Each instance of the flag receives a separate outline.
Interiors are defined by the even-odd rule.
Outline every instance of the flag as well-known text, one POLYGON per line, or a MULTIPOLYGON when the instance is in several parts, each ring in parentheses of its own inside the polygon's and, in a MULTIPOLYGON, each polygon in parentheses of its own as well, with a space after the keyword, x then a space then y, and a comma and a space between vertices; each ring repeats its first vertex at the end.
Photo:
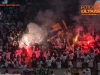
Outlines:
POLYGON ((66 24, 64 20, 63 20, 59 22, 59 24, 64 32, 66 32, 67 28, 66 24))
POLYGON ((58 23, 52 26, 53 30, 58 29, 62 29, 65 33, 67 29, 67 28, 66 24, 64 20, 63 20, 58 23))
POLYGON ((66 32, 67 28, 66 24, 64 20, 61 21, 52 26, 52 29, 54 29, 49 32, 49 36, 50 38, 54 37, 58 34, 62 33, 62 31, 66 32))
POLYGON ((56 36, 58 35, 56 34, 60 33, 58 32, 62 30, 61 29, 54 29, 56 30, 51 30, 49 33, 49 37, 52 38, 56 36))
POLYGON ((59 23, 56 24, 52 26, 53 30, 57 29, 61 29, 61 27, 59 23))

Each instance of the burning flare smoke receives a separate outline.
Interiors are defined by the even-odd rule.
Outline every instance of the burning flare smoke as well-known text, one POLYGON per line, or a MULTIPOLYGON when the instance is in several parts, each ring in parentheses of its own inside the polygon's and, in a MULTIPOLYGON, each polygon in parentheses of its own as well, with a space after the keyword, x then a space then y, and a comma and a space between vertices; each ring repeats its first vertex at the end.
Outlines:
POLYGON ((32 46, 36 43, 38 43, 38 44, 42 42, 46 35, 45 36, 44 30, 35 23, 30 23, 27 25, 28 31, 28 32, 24 34, 23 35, 20 41, 19 46, 21 49, 23 46, 23 44, 27 46, 32 46), (22 43, 21 44, 21 42, 22 42, 22 43))

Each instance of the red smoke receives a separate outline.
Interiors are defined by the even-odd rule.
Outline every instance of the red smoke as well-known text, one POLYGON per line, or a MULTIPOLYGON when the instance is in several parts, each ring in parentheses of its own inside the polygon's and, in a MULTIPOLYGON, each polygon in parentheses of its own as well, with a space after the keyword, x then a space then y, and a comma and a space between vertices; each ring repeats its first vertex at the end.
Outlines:
POLYGON ((28 46, 23 46, 24 49, 26 54, 30 57, 32 57, 32 47, 28 46))

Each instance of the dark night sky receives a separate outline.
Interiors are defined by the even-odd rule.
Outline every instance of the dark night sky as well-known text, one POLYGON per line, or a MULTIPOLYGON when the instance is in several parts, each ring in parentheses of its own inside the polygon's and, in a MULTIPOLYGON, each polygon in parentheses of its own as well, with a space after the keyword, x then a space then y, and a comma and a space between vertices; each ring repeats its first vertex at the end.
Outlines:
MULTIPOLYGON (((26 4, 27 8, 26 6, 25 12, 26 15, 28 15, 29 19, 34 20, 34 18, 38 13, 40 10, 45 11, 49 9, 53 11, 54 13, 55 11, 55 10, 58 11, 59 12, 61 10, 58 6, 57 9, 57 10, 53 7, 55 7, 55 4, 57 7, 57 5, 56 2, 55 3, 54 5, 51 5, 54 1, 57 1, 57 0, 49 0, 51 1, 47 0, 9 0, 8 2, 9 4, 13 2, 21 4, 26 4), (28 3, 32 3, 32 5, 28 5, 28 3), (27 11, 28 9, 28 12, 26 12, 27 11), (27 1, 29 2, 26 2, 27 1)), ((77 15, 78 10, 79 0, 60 0, 65 3, 65 8, 62 9, 64 9, 63 13, 60 14, 62 14, 66 17, 64 18, 68 25, 72 25, 73 21, 74 22, 71 18, 70 16, 77 15)), ((60 20, 59 18, 58 22, 60 20)), ((61 19, 63 19, 62 17, 61 19)), ((62 5, 63 7, 63 4, 62 5)))
MULTIPOLYGON (((45 11, 49 9, 53 9, 51 10, 55 11, 54 6, 51 5, 50 1, 44 0, 34 0, 32 1, 30 0, 31 3, 34 3, 30 6, 26 8, 31 10, 29 11, 28 15, 30 19, 34 19, 34 18, 40 10, 45 11), (34 14, 33 15, 33 13, 34 13, 34 14)), ((78 11, 78 4, 79 6, 78 0, 69 0, 69 2, 68 4, 68 0, 61 0, 64 1, 66 4, 65 3, 66 7, 65 7, 63 12, 64 16, 67 16, 64 18, 68 25, 72 25, 74 21, 72 20, 70 16, 73 15, 71 16, 76 15, 77 15, 78 11)), ((58 11, 59 13, 59 8, 58 11)), ((52 1, 54 0, 50 0, 52 1)), ((56 5, 56 4, 55 3, 55 5, 56 5)), ((62 18, 61 17, 61 19, 62 19, 62 18)), ((59 21, 59 20, 58 19, 58 21, 59 21)))

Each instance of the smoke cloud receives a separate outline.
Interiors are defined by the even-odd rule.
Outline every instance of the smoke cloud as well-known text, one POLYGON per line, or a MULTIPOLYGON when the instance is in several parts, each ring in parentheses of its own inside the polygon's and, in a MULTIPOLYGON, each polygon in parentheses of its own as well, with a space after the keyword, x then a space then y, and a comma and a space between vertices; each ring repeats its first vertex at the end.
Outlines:
POLYGON ((42 25, 40 26, 45 26, 43 27, 47 26, 45 27, 51 27, 51 25, 55 24, 56 20, 56 18, 55 13, 51 10, 48 10, 44 11, 39 11, 37 16, 35 18, 36 21, 42 25))
POLYGON ((42 27, 45 27, 46 29, 49 28, 51 29, 51 26, 58 22, 59 21, 63 19, 65 19, 65 15, 64 12, 65 12, 67 8, 67 3, 68 5, 67 1, 68 2, 71 0, 65 1, 67 0, 52 0, 48 1, 48 2, 50 6, 50 8, 44 11, 40 10, 35 18, 35 22, 36 21, 42 25, 42 27))
POLYGON ((21 42, 20 40, 19 47, 22 48, 24 46, 22 45, 32 46, 36 43, 40 44, 41 43, 42 43, 45 38, 46 34, 45 36, 45 31, 35 23, 32 23, 32 22, 27 25, 28 32, 22 35, 21 42))
MULTIPOLYGON (((39 11, 35 17, 34 20, 36 23, 29 23, 27 26, 28 32, 23 35, 22 38, 22 42, 23 42, 27 45, 31 45, 35 43, 40 43, 44 41, 45 39, 46 41, 46 38, 48 34, 48 33, 51 29, 52 25, 56 24, 57 22, 65 18, 64 13, 66 10, 66 5, 70 3, 71 3, 70 0, 65 1, 67 0, 51 0, 46 2, 50 3, 49 4, 50 6, 51 7, 45 10, 39 10, 39 11)), ((31 9, 33 10, 35 9, 33 9, 31 7, 30 11, 31 9)))
MULTIPOLYGON (((89 32, 92 32, 92 30, 99 31, 100 30, 100 17, 97 14, 96 16, 82 16, 80 12, 82 11, 80 9, 81 8, 81 5, 94 5, 96 0, 81 0, 79 2, 80 5, 79 5, 79 15, 76 16, 75 17, 73 17, 73 20, 75 20, 76 21, 76 30, 78 30, 79 32, 78 33, 80 32, 80 30, 78 30, 80 26, 82 26, 81 29, 84 26, 88 29, 89 32)), ((77 31, 76 32, 77 32, 77 31)))

